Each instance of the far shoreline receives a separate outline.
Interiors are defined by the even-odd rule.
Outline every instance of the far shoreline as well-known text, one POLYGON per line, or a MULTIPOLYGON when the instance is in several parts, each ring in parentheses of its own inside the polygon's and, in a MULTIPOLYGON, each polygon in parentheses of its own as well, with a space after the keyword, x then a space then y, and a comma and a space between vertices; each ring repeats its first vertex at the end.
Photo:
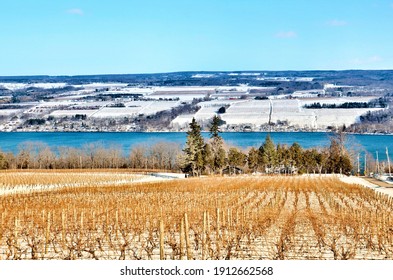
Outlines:
MULTIPOLYGON (((186 129, 185 131, 174 130, 160 130, 138 131, 118 131, 104 130, 100 131, 94 130, 87 130, 65 131, 61 131, 51 130, 47 131, 33 130, 19 130, 15 131, 0 131, 0 133, 147 133, 145 134, 154 133, 187 133, 186 129)), ((258 131, 234 131, 221 131, 221 133, 240 133, 244 134, 263 133, 313 133, 335 134, 338 131, 328 130, 315 130, 311 131, 305 130, 298 130, 276 131, 268 131, 264 130, 258 131)), ((368 132, 361 133, 357 132, 342 132, 346 135, 358 135, 363 136, 361 135, 376 136, 393 136, 393 132, 385 133, 378 132, 374 133, 368 132)), ((209 130, 202 130, 201 133, 209 133, 209 130)))

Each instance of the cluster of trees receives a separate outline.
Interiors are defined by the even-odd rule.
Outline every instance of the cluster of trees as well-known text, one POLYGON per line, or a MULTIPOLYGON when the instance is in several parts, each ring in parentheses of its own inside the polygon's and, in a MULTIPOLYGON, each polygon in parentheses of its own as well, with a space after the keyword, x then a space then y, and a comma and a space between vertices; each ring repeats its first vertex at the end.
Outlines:
POLYGON ((269 134, 261 146, 244 151, 236 147, 227 147, 220 135, 219 128, 222 122, 219 116, 215 116, 209 126, 210 138, 206 140, 202 137, 200 125, 193 119, 189 126, 186 143, 183 151, 178 144, 165 142, 157 143, 151 146, 141 145, 134 146, 128 155, 125 155, 122 148, 118 146, 105 147, 98 143, 87 144, 81 148, 65 147, 59 147, 55 151, 44 143, 28 142, 20 146, 17 154, 0 152, 0 169, 68 169, 91 168, 120 168, 180 170, 193 176, 199 176, 203 174, 214 174, 247 172, 258 172, 272 174, 327 173, 338 173, 349 174, 352 169, 351 157, 345 148, 343 134, 339 134, 331 138, 329 147, 321 148, 304 149, 297 143, 290 145, 275 145, 269 134))
POLYGON ((377 106, 385 108, 384 110, 372 111, 368 111, 365 115, 360 116, 359 121, 349 127, 346 131, 350 132, 359 133, 393 133, 393 111, 392 107, 393 103, 393 93, 389 93, 383 97, 370 101, 370 103, 374 103, 377 106))
POLYGON ((45 119, 41 119, 36 118, 32 119, 28 119, 25 123, 27 125, 41 125, 45 124, 45 119))
POLYGON ((225 170, 236 172, 235 171, 240 169, 244 172, 255 172, 287 174, 302 173, 338 173, 349 174, 352 169, 352 163, 351 158, 344 145, 344 139, 343 134, 339 134, 331 138, 329 147, 318 149, 303 149, 297 142, 290 146, 282 145, 275 145, 269 134, 267 136, 263 144, 258 148, 251 148, 248 152, 244 152, 235 147, 225 149, 223 140, 219 135, 219 125, 220 121, 219 117, 215 116, 210 127, 210 138, 206 143, 201 135, 201 129, 197 122, 193 119, 187 133, 187 141, 182 160, 180 164, 182 171, 194 176, 198 176, 202 174, 214 174, 221 173, 225 170))
POLYGON ((380 101, 366 102, 347 102, 340 104, 328 104, 316 102, 311 104, 305 105, 304 107, 308 109, 344 109, 365 108, 384 108, 388 105, 381 98, 380 101))
POLYGON ((156 169, 167 170, 179 170, 177 163, 177 158, 181 150, 179 145, 167 142, 161 142, 151 145, 153 146, 138 145, 132 148, 129 155, 125 155, 122 148, 119 146, 104 147, 101 143, 93 143, 85 145, 81 148, 65 147, 60 147, 54 150, 42 142, 27 142, 19 147, 18 154, 0 152, 0 169, 71 169, 116 168, 156 169))
POLYGON ((351 125, 346 131, 357 133, 393 133, 393 111, 392 107, 387 109, 378 111, 369 112, 359 117, 360 122, 351 125))
MULTIPOLYGON (((29 101, 36 101, 52 99, 53 97, 54 96, 59 94, 76 90, 76 88, 72 86, 66 86, 59 88, 43 88, 31 86, 26 88, 14 90, 15 91, 11 91, 12 93, 11 103, 17 103, 29 101)), ((18 82, 20 81, 15 81, 18 82)))

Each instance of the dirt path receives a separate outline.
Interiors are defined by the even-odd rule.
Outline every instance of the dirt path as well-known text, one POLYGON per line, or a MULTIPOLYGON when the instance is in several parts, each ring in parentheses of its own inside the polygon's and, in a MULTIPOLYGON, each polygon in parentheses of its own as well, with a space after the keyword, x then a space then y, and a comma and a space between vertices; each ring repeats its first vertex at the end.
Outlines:
POLYGON ((390 184, 371 178, 361 177, 351 176, 349 177, 339 177, 339 179, 343 182, 350 184, 356 184, 373 189, 378 192, 386 194, 392 197, 393 197, 393 186, 390 184))
POLYGON ((373 184, 380 186, 380 187, 391 188, 393 189, 393 185, 376 179, 374 178, 372 178, 364 177, 364 179, 373 184))

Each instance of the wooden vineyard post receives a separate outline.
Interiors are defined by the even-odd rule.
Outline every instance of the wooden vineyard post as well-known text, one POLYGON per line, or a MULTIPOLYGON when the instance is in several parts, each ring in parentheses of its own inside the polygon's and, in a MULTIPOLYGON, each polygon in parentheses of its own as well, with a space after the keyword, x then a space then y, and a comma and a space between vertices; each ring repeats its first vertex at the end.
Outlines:
POLYGON ((96 217, 95 212, 94 210, 92 214, 93 230, 97 229, 96 228, 96 217))
POLYGON ((209 236, 209 242, 207 239, 206 241, 207 245, 206 243, 206 251, 209 252, 210 247, 210 222, 211 224, 210 219, 210 217, 209 212, 206 212, 207 223, 206 226, 206 238, 208 238, 209 236))
POLYGON ((219 235, 220 227, 220 210, 218 207, 216 210, 216 224, 217 236, 219 235))
POLYGON ((118 233, 119 229, 118 222, 119 224, 118 210, 116 210, 115 215, 115 236, 117 240, 118 237, 118 233))
POLYGON ((82 211, 81 213, 80 220, 81 234, 83 232, 84 228, 84 212, 82 211))
POLYGON ((75 206, 74 206, 73 210, 74 220, 74 226, 77 227, 77 214, 75 206))
POLYGON ((190 248, 191 243, 190 245, 189 234, 189 226, 187 213, 185 213, 184 216, 185 234, 186 248, 187 260, 191 260, 192 258, 190 248))
POLYGON ((0 245, 1 243, 3 229, 4 217, 4 211, 1 215, 0 228, 0 245))
POLYGON ((227 226, 226 225, 226 221, 225 212, 223 209, 222 213, 222 217, 221 222, 223 227, 227 226))
MULTIPOLYGON (((18 225, 19 223, 17 218, 15 216, 14 227, 14 238, 15 248, 16 248, 17 247, 18 239, 18 225)), ((14 258, 15 259, 19 258, 18 257, 17 250, 15 249, 14 258)))
POLYGON ((165 259, 164 246, 164 224, 162 220, 160 220, 160 226, 159 230, 160 234, 160 260, 164 260, 165 259))
POLYGON ((106 238, 108 242, 109 244, 111 239, 111 237, 110 239, 109 228, 109 216, 108 211, 107 209, 106 214, 105 230, 105 232, 106 238))
POLYGON ((206 223, 207 229, 207 236, 211 235, 210 234, 210 226, 211 222, 209 212, 206 212, 207 224, 206 223))
POLYGON ((206 240, 207 222, 207 215, 206 211, 204 211, 203 216, 203 223, 202 240, 202 260, 205 260, 206 258, 206 240))
POLYGON ((184 249, 185 245, 185 241, 184 224, 184 218, 181 219, 180 232, 180 260, 182 260, 184 255, 185 255, 184 249))
POLYGON ((61 216, 62 220, 62 238, 63 248, 65 248, 65 242, 66 238, 65 233, 65 214, 63 209, 62 211, 62 218, 61 216))
POLYGON ((229 228, 232 228, 232 211, 229 207, 227 210, 228 213, 227 214, 228 224, 229 228))
POLYGON ((49 245, 48 243, 49 243, 50 230, 51 224, 50 218, 51 220, 51 216, 50 212, 48 212, 47 221, 47 225, 45 235, 45 254, 47 254, 49 245))
POLYGON ((244 205, 243 207, 242 224, 245 224, 246 218, 246 209, 244 205))
POLYGON ((217 252, 217 259, 219 259, 220 255, 220 239, 221 241, 220 234, 220 210, 218 207, 216 210, 216 240, 215 240, 217 252))

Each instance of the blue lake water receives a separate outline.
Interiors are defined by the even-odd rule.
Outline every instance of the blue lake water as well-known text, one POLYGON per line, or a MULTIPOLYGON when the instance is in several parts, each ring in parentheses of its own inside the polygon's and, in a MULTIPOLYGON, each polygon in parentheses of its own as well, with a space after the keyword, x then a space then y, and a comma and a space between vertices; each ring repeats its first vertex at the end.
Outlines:
MULTIPOLYGON (((86 144, 99 142, 103 145, 108 147, 112 145, 120 146, 127 155, 132 147, 139 144, 150 145, 161 141, 170 142, 183 146, 186 140, 186 133, 172 132, 71 132, 0 132, 0 150, 8 152, 9 151, 16 153, 19 147, 25 142, 41 142, 45 143, 54 149, 61 146, 65 146, 81 148, 86 144)), ((348 148, 361 152, 367 151, 375 157, 378 150, 380 160, 386 159, 386 146, 389 150, 389 153, 393 153, 393 135, 347 135, 347 144, 348 148)), ((275 143, 285 144, 290 145, 296 142, 305 148, 327 146, 329 143, 329 133, 303 132, 271 132, 271 137, 275 143)), ((227 144, 243 148, 254 147, 258 147, 263 143, 267 133, 261 132, 229 132, 221 134, 227 144)), ((209 137, 208 133, 202 133, 205 138, 209 137)))

